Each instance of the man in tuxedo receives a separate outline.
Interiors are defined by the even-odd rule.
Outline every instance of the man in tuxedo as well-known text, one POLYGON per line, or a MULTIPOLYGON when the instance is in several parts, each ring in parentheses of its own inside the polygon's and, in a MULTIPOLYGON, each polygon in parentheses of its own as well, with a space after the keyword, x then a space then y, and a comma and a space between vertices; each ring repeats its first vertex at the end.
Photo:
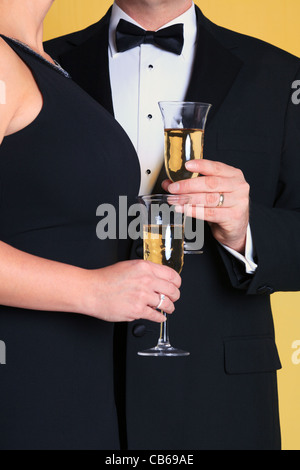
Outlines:
POLYGON ((299 78, 300 62, 297 58, 261 41, 224 29, 210 22, 190 0, 117 0, 101 21, 83 31, 47 42, 46 49, 71 75, 75 81, 117 118, 135 145, 140 161, 142 176, 141 193, 160 192, 164 189, 173 193, 190 193, 205 206, 205 242, 203 255, 186 255, 182 279, 181 298, 170 321, 172 343, 191 352, 190 357, 172 358, 142 358, 136 352, 155 345, 159 333, 155 325, 140 321, 127 328, 125 376, 118 374, 118 394, 122 438, 126 438, 129 449, 277 450, 281 447, 276 371, 281 368, 275 341, 270 295, 276 291, 300 291, 300 212, 299 176, 300 172, 300 109, 291 100, 293 82, 299 78), (213 104, 207 123, 204 152, 206 159, 190 169, 204 176, 173 186, 166 179, 163 166, 163 127, 157 104, 158 100, 195 101, 213 104))

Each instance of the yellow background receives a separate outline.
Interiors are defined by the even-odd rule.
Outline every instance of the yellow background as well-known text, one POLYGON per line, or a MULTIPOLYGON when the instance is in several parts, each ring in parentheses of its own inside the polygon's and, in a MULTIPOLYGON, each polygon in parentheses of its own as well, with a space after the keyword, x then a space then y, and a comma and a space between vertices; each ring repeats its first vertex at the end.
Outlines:
MULTIPOLYGON (((260 38, 294 54, 300 57, 300 30, 299 26, 300 10, 300 0, 199 0, 195 2, 209 19, 220 25, 239 32, 260 38)), ((291 360, 295 351, 292 346, 295 341, 300 341, 300 293, 274 294, 272 299, 278 347, 284 369, 279 372, 279 390, 283 445, 283 450, 300 450, 300 435, 298 424, 300 420, 300 362, 291 360)), ((81 29, 97 21, 101 18, 112 3, 112 0, 56 0, 46 19, 44 34, 45 40, 54 37, 81 29)))

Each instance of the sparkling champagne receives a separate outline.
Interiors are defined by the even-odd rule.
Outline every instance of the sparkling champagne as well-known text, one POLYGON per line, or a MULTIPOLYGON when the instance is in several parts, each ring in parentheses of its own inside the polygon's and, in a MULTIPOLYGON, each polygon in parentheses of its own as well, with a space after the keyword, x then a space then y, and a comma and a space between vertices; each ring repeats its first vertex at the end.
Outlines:
POLYGON ((180 274, 182 270, 184 262, 184 227, 181 225, 145 225, 143 230, 144 250, 144 259, 154 263, 171 267, 180 274))
POLYGON ((204 138, 204 130, 194 129, 165 129, 165 166, 169 179, 175 182, 181 180, 194 178, 200 175, 199 174, 189 172, 185 167, 185 163, 191 160, 199 160, 203 158, 204 138))

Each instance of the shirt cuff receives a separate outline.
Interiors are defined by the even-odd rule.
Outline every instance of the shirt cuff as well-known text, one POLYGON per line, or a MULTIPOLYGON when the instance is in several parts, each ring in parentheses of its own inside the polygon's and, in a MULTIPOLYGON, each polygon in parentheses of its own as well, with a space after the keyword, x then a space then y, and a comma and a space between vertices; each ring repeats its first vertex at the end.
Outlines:
POLYGON ((223 248, 227 250, 229 253, 240 261, 245 264, 246 273, 249 274, 254 274, 259 266, 254 262, 254 248, 251 230, 249 223, 247 229, 246 243, 245 252, 245 256, 226 246, 222 244, 223 248))

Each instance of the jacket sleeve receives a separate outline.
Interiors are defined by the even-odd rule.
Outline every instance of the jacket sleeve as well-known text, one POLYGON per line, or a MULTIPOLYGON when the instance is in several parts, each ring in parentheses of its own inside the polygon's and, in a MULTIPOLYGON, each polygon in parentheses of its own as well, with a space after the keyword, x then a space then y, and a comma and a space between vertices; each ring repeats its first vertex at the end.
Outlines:
MULTIPOLYGON (((266 207, 251 200, 250 207, 250 223, 258 268, 254 275, 247 275, 243 265, 236 260, 221 247, 219 249, 233 287, 245 290, 249 295, 264 294, 269 295, 278 291, 300 291, 300 285, 300 104, 296 104, 291 95, 286 112, 285 123, 285 131, 282 152, 280 177, 278 183, 278 188, 273 207, 266 207)), ((291 94, 293 89, 291 80, 291 94)), ((298 80, 300 75, 298 71, 298 80)))

